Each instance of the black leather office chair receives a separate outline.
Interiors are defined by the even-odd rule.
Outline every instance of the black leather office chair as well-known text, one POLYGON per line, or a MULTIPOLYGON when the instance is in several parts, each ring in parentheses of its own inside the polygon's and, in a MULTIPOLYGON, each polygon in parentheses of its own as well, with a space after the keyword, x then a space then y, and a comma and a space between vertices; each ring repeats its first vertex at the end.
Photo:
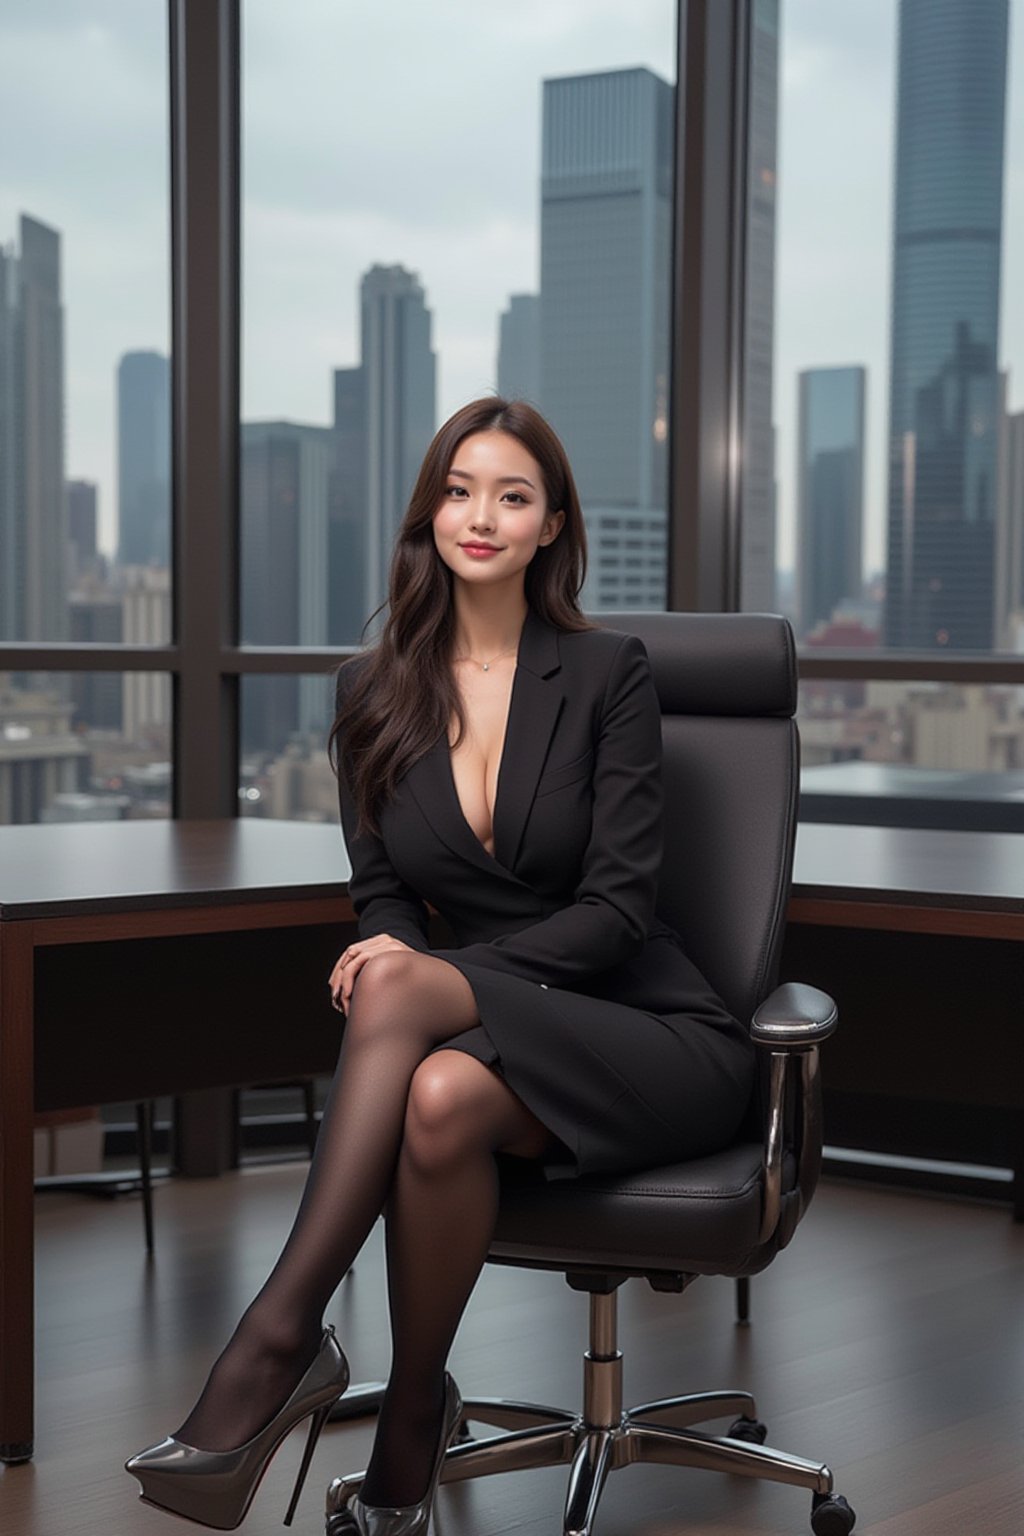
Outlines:
MULTIPOLYGON (((834 1491, 829 1467, 767 1448, 751 1395, 731 1390, 672 1397, 623 1410, 616 1290, 629 1277, 645 1277, 656 1290, 681 1291, 700 1274, 746 1278, 762 1270, 789 1241, 815 1189, 822 1151, 817 1047, 836 1027, 836 1005, 822 992, 794 983, 775 988, 792 864, 798 792, 795 650, 790 626, 779 617, 756 615, 603 614, 601 623, 640 635, 648 648, 663 712, 666 839, 658 913, 684 937, 690 955, 737 1016, 748 1019, 763 1056, 762 1086, 741 1139, 720 1154, 668 1167, 549 1183, 538 1177, 505 1176, 490 1262, 563 1270, 571 1287, 590 1293, 590 1343, 584 1356, 583 1409, 574 1411, 492 1399, 467 1399, 464 1419, 498 1426, 505 1434, 459 1443, 448 1452, 442 1482, 563 1463, 571 1464, 564 1522, 565 1536, 589 1536, 608 1472, 640 1461, 685 1465, 790 1483, 812 1491, 811 1527, 816 1536, 848 1536, 855 1513, 834 1491), (722 1437, 689 1427, 721 1416, 736 1420, 722 1437)), ((327 1508, 337 1508, 361 1477, 335 1483, 327 1508)))

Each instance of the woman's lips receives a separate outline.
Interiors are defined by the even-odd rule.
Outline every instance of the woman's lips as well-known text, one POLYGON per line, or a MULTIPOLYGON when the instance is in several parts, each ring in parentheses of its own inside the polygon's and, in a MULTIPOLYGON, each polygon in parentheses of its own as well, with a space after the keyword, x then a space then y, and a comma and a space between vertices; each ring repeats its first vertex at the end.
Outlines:
POLYGON ((486 558, 495 555, 500 552, 499 548, 484 545, 462 544, 459 546, 469 555, 474 558, 486 558))

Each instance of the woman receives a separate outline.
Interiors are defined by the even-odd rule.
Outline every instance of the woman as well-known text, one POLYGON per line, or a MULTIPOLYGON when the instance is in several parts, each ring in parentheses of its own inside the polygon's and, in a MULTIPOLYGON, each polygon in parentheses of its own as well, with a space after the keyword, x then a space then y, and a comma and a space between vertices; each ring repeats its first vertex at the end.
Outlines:
POLYGON ((710 1152, 730 1140, 745 1111, 753 1076, 750 1041, 654 914, 661 845, 660 714, 645 650, 638 638, 590 625, 577 606, 586 561, 583 517, 565 453, 551 428, 529 405, 490 398, 468 404, 443 426, 426 454, 392 557, 388 619, 379 645, 341 667, 333 739, 359 938, 342 952, 328 984, 346 1023, 339 1063, 296 1223, 276 1266, 216 1364, 196 1406, 174 1436, 129 1462, 149 1501, 226 1529, 240 1522, 265 1463, 294 1423, 311 1418, 308 1457, 330 1405, 348 1384, 347 1366, 321 1314, 383 1208, 394 1359, 366 1478, 358 1495, 333 1512, 330 1530, 405 1536, 425 1532, 443 1453, 458 1431, 461 1404, 444 1362, 489 1247, 498 1201, 497 1153, 535 1161, 548 1178, 643 1166, 710 1152), (448 920, 459 947, 430 950, 426 902, 448 920))

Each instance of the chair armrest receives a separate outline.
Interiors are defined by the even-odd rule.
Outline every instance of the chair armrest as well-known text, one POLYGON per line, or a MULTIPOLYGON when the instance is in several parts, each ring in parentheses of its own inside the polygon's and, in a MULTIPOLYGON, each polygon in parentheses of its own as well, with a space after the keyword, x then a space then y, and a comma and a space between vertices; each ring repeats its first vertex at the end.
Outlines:
POLYGON ((804 1050, 821 1042, 833 1033, 838 1021, 838 1010, 832 998, 818 989, 802 983, 787 982, 777 987, 755 1012, 751 1027, 751 1036, 755 1043, 774 1049, 804 1050))
MULTIPOLYGON (((787 1124, 795 1134, 798 1148, 798 1184, 801 1212, 809 1203, 817 1183, 822 1143, 818 1045, 835 1031, 839 1014, 834 1000, 822 991, 802 983, 784 983, 757 1008, 751 1024, 751 1039, 771 1051, 764 1161, 764 1202, 760 1240, 763 1244, 776 1236, 782 1211, 782 1173, 784 1142, 787 1124), (799 1079, 792 1083, 793 1102, 787 1114, 787 1089, 794 1075, 799 1079), (794 1059, 801 1063, 798 1073, 794 1059)), ((782 1234, 783 1245, 789 1236, 782 1234)))

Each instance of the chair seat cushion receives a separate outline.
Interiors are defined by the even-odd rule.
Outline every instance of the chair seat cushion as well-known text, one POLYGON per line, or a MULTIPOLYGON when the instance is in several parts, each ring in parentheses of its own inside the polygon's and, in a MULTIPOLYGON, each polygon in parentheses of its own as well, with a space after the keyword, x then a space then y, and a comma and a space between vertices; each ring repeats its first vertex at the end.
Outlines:
MULTIPOLYGON (((547 1182, 518 1159, 503 1158, 500 1210, 490 1255, 495 1260, 552 1268, 606 1267, 643 1275, 653 1271, 696 1274, 743 1274, 762 1266, 756 1260, 763 1199, 762 1145, 742 1142, 720 1153, 683 1163, 623 1174, 593 1174, 571 1181, 547 1182)), ((783 1184, 788 1188, 791 1170, 784 1169, 783 1184)))

